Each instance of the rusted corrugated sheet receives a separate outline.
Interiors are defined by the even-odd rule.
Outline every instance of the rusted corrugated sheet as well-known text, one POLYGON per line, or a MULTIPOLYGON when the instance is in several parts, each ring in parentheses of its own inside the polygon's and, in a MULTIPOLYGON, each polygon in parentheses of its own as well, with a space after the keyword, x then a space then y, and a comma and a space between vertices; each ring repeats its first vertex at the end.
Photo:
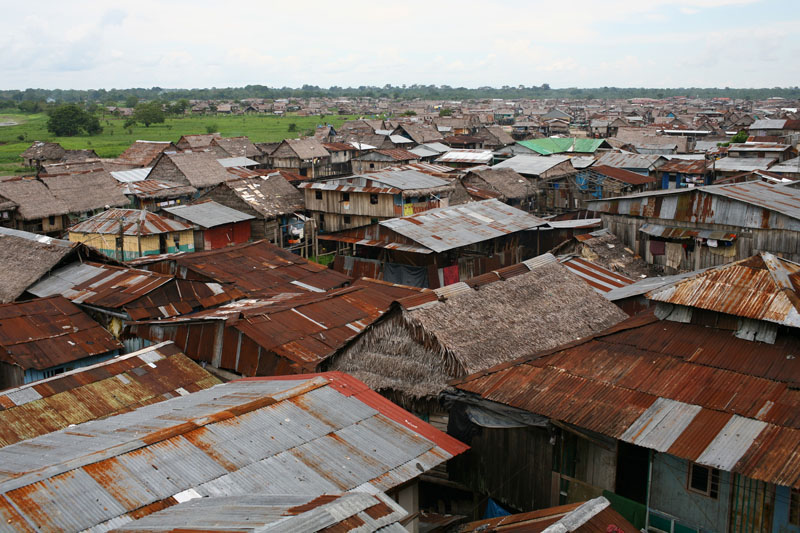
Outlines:
POLYGON ((756 256, 709 270, 650 292, 646 296, 652 300, 674 304, 701 308, 737 316, 772 322, 793 327, 800 327, 800 299, 796 287, 800 287, 800 265, 779 258, 771 254, 763 252, 756 256))
POLYGON ((188 358, 173 343, 162 343, 145 349, 19 387, 0 392, 0 447, 5 446, 90 420, 102 418, 207 388, 221 382, 188 358))
POLYGON ((192 226, 176 220, 168 219, 146 210, 126 209, 110 209, 92 217, 68 229, 72 232, 92 234, 121 234, 138 236, 150 235, 191 230, 192 226))
POLYGON ((529 359, 481 372, 455 383, 456 387, 489 400, 520 408, 615 438, 768 482, 800 487, 800 417, 793 415, 800 411, 800 397, 795 390, 800 379, 800 361, 786 356, 800 350, 800 340, 791 335, 780 338, 775 344, 758 343, 735 338, 731 330, 657 320, 652 314, 633 317, 605 333, 529 359))
POLYGON ((22 302, 0 305, 0 361, 26 369, 42 370, 88 357, 107 353, 122 348, 122 344, 90 317, 68 300, 60 296, 54 296, 22 302))
POLYGON ((618 288, 633 284, 635 280, 604 268, 596 264, 576 256, 566 256, 558 260, 569 270, 583 279, 598 292, 602 294, 618 288))
POLYGON ((172 279, 167 283, 124 306, 125 310, 133 320, 139 321, 154 318, 167 318, 190 313, 197 310, 215 307, 244 297, 244 293, 234 287, 212 282, 206 282, 178 279, 172 279))

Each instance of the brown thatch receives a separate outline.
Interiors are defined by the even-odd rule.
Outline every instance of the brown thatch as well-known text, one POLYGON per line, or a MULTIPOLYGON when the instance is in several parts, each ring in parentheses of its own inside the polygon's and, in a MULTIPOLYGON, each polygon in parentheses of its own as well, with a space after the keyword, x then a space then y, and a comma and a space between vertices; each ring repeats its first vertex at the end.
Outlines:
POLYGON ((303 195, 278 172, 275 172, 266 176, 251 177, 220 185, 228 187, 254 210, 269 219, 285 214, 291 213, 305 208, 303 195))
POLYGON ((10 200, 18 205, 17 212, 19 217, 24 221, 37 220, 51 216, 57 216, 64 215, 70 212, 68 204, 56 196, 45 186, 43 182, 36 179, 25 178, 0 181, 0 197, 10 200))
POLYGON ((404 405, 430 400, 445 388, 446 382, 519 357, 558 346, 601 331, 627 318, 626 314, 596 292, 586 283, 549 256, 550 260, 529 271, 521 265, 505 268, 507 279, 481 284, 475 289, 463 285, 461 291, 439 290, 440 300, 421 305, 397 308, 345 349, 331 364, 331 368, 353 374, 374 389, 384 392, 389 391, 404 405))
POLYGON ((226 157, 245 157, 250 158, 261 157, 263 154, 249 138, 245 136, 239 137, 213 139, 212 145, 218 146, 226 153, 226 157))
POLYGON ((64 162, 80 162, 88 160, 95 160, 99 158, 97 154, 94 150, 86 149, 81 149, 79 150, 65 150, 65 152, 61 159, 63 163, 64 162))
POLYGON ((63 201, 68 207, 70 213, 82 213, 112 207, 123 207, 130 203, 123 193, 116 180, 104 169, 74 173, 49 177, 45 175, 40 178, 55 197, 63 201))
POLYGON ((536 186, 529 180, 510 168, 484 168, 480 169, 471 169, 463 179, 464 186, 471 186, 499 193, 506 200, 524 200, 536 195, 536 186))
POLYGON ((211 134, 207 134, 185 135, 180 138, 176 145, 179 150, 198 150, 210 147, 213 140, 221 137, 220 133, 213 133, 211 134))
POLYGON ((48 272, 71 256, 77 254, 78 244, 49 238, 34 234, 4 228, 0 228, 0 263, 3 267, 0 277, 0 302, 7 303, 15 300, 48 272))
POLYGON ((27 160, 35 160, 39 161, 50 160, 60 160, 64 155, 66 151, 60 144, 38 141, 34 141, 30 147, 20 154, 20 157, 27 160))
POLYGON ((183 175, 191 186, 198 188, 211 187, 235 178, 217 161, 218 155, 214 152, 184 152, 186 153, 166 154, 164 156, 169 158, 183 175))
POLYGON ((168 141, 163 142, 157 141, 147 141, 137 140, 126 150, 118 156, 117 160, 123 164, 132 165, 139 167, 149 167, 153 164, 160 154, 166 151, 177 151, 177 147, 172 143, 168 141))
POLYGON ((93 159, 55 163, 43 165, 39 173, 40 176, 44 174, 51 175, 68 174, 74 172, 80 172, 101 169, 105 168, 103 161, 97 158, 93 159))
MULTIPOLYGON (((300 160, 308 160, 318 158, 326 158, 330 157, 330 154, 318 140, 314 138, 308 138, 304 139, 288 139, 284 140, 285 145, 289 147, 296 155, 300 160)), ((280 147, 272 154, 277 157, 276 153, 282 148, 280 147)))

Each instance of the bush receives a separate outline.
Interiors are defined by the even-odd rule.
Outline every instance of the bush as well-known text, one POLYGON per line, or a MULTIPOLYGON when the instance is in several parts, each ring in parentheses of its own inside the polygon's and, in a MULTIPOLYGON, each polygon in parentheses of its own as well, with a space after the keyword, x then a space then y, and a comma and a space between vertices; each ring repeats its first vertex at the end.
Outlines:
POLYGON ((212 123, 207 125, 206 125, 205 129, 207 134, 211 134, 216 132, 217 130, 217 125, 216 123, 212 123))

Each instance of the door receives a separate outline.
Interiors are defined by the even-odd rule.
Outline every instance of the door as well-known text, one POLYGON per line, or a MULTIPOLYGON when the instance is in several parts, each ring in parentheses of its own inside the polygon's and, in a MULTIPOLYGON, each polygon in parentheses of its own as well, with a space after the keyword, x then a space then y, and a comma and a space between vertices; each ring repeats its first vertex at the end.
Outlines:
POLYGON ((625 442, 619 440, 618 447, 615 493, 619 495, 642 504, 646 503, 647 488, 649 471, 649 449, 625 442))

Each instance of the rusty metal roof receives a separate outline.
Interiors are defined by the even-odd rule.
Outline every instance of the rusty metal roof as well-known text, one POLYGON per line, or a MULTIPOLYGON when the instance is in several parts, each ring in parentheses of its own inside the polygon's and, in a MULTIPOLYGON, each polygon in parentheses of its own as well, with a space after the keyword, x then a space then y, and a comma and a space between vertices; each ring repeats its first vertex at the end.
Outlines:
POLYGON ((0 391, 0 447, 62 429, 71 425, 102 418, 207 388, 221 382, 187 357, 173 343, 165 342, 134 352, 18 387, 0 391))
POLYGON ((37 296, 61 295, 77 304, 87 304, 110 309, 118 308, 135 300, 172 281, 172 276, 136 269, 89 262, 76 262, 52 272, 27 290, 37 296))
MULTIPOLYGON (((222 283, 230 283, 249 295, 266 295, 284 292, 320 292, 343 286, 351 278, 324 266, 310 261, 265 241, 258 241, 216 250, 186 254, 182 254, 166 258, 166 262, 174 262, 177 275, 182 278, 200 279, 222 283)), ((153 269, 155 265, 148 265, 148 269, 153 269)))
POLYGON ((615 438, 713 467, 742 474, 763 481, 800 488, 800 395, 796 394, 800 378, 800 359, 787 356, 798 352, 800 339, 787 333, 772 345, 735 338, 731 329, 659 320, 650 313, 630 318, 600 334, 473 375, 453 384, 458 388, 495 402, 506 404, 615 438))
POLYGON ((109 209, 69 228, 69 232, 92 234, 121 234, 136 236, 143 236, 191 230, 192 226, 179 221, 168 219, 146 210, 128 209, 109 209))
POLYGON ((0 361, 20 367, 24 370, 31 369, 42 370, 88 357, 107 353, 122 348, 122 344, 90 317, 61 295, 15 303, 0 305, 0 361))
POLYGON ((670 159, 669 161, 658 168, 658 172, 667 173, 698 174, 702 175, 706 173, 707 169, 707 163, 705 159, 692 160, 674 159, 670 159))
POLYGON ((590 262, 578 256, 570 255, 569 256, 559 257, 559 262, 569 270, 583 279, 598 293, 604 294, 614 289, 624 287, 636 281, 618 273, 607 269, 595 263, 590 262))
POLYGON ((771 322, 796 328, 800 326, 800 295, 797 290, 800 285, 800 265, 767 253, 763 252, 755 256, 732 263, 705 270, 695 275, 656 289, 647 294, 647 298, 656 301, 705 309, 742 317, 771 322))
POLYGON ((373 493, 398 487, 465 450, 466 446, 398 407, 349 376, 333 373, 284 379, 268 378, 234 381, 97 421, 84 422, 66 430, 0 448, 1 531, 15 531, 33 526, 47 531, 78 531, 90 528, 111 529, 194 497, 299 494, 316 495, 356 491, 373 493))
POLYGON ((392 499, 382 493, 351 492, 321 495, 282 495, 260 494, 226 497, 194 498, 115 529, 113 533, 145 532, 172 533, 213 530, 246 533, 281 533, 294 531, 303 532, 346 533, 350 531, 362 533, 378 532, 387 533, 408 533, 399 521, 408 515, 407 511, 392 499))

